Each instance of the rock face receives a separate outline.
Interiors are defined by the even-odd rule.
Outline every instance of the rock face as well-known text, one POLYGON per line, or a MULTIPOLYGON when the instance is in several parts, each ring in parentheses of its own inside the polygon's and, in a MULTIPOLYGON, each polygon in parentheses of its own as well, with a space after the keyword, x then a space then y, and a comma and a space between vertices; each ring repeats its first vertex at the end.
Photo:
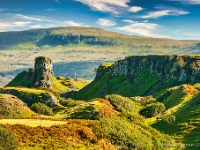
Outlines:
POLYGON ((49 57, 45 56, 35 57, 34 72, 33 83, 35 87, 39 87, 50 88, 52 87, 51 78, 53 73, 52 68, 52 61, 49 57))
MULTIPOLYGON (((196 55, 197 56, 192 56, 186 55, 188 56, 180 55, 165 55, 163 56, 159 55, 155 56, 152 55, 148 56, 135 56, 127 57, 123 60, 120 60, 114 63, 115 64, 111 67, 110 72, 113 75, 127 75, 136 76, 144 71, 148 71, 150 75, 156 75, 160 78, 171 78, 177 81, 178 82, 186 83, 188 82, 192 82, 196 80, 200 81, 200 56, 196 55)), ((102 67, 101 65, 100 68, 102 67)))

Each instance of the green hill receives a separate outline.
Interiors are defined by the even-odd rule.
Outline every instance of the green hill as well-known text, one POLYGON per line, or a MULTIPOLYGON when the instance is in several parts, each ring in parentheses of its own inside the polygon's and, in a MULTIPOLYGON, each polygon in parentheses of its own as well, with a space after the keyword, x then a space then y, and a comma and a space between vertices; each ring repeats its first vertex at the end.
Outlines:
POLYGON ((127 56, 135 55, 158 54, 199 54, 200 47, 199 46, 200 41, 178 40, 158 38, 151 38, 127 35, 108 31, 97 28, 87 27, 63 27, 59 28, 37 29, 24 31, 8 32, 0 32, 0 58, 2 66, 1 67, 0 76, 3 85, 9 81, 20 72, 25 69, 32 68, 32 61, 36 56, 49 55, 54 60, 56 76, 65 76, 63 77, 74 76, 75 71, 79 77, 82 78, 93 79, 94 75, 93 68, 97 67, 102 62, 119 60, 127 56), (69 68, 71 72, 64 73, 65 68, 69 68))
POLYGON ((191 83, 191 84, 195 83, 200 82, 199 73, 199 69, 200 55, 149 55, 147 56, 136 56, 126 57, 125 59, 117 61, 113 64, 103 64, 98 67, 96 77, 93 82, 92 82, 87 86, 80 90, 75 96, 75 98, 90 99, 96 97, 103 97, 108 94, 118 94, 129 97, 134 96, 140 96, 151 95, 156 96, 166 89, 173 86, 178 85, 185 83, 191 83))
POLYGON ((26 44, 26 46, 33 46, 40 47, 45 45, 54 46, 60 45, 79 44, 93 45, 110 46, 122 46, 120 45, 128 46, 128 45, 134 48, 142 47, 150 50, 157 48, 162 47, 167 50, 179 49, 185 47, 190 46, 196 43, 198 41, 184 41, 167 39, 145 38, 147 37, 132 36, 118 33, 104 30, 99 28, 85 27, 59 27, 61 28, 40 29, 36 29, 24 31, 4 32, 0 32, 0 48, 10 48, 13 46, 20 46, 20 44, 26 44))
MULTIPOLYGON (((14 80, 9 83, 9 86, 0 88, 0 93, 16 95, 6 103, 5 102, 5 96, 1 104, 13 113, 6 116, 9 118, 15 114, 14 109, 18 110, 18 108, 9 107, 16 101, 13 98, 19 98, 38 114, 44 114, 49 116, 42 116, 43 126, 32 127, 26 121, 26 125, 21 119, 17 123, 0 125, 1 126, 14 133, 15 137, 20 144, 18 149, 100 149, 104 150, 117 149, 121 150, 142 149, 148 150, 155 149, 163 150, 172 149, 199 149, 200 136, 199 132, 200 124, 200 110, 199 106, 200 92, 200 55, 150 55, 146 56, 130 56, 112 63, 104 63, 95 69, 96 73, 96 77, 90 84, 82 79, 72 79, 59 76, 57 78, 52 75, 52 88, 28 88, 31 82, 30 78, 30 71, 21 72, 14 80), (49 119, 61 121, 62 125, 45 126, 49 123, 44 119, 49 119), (72 95, 69 93, 62 93, 62 87, 65 87, 68 91, 72 90, 72 95), (71 96, 73 98, 66 98, 71 96)), ((27 114, 31 111, 28 108, 24 110, 27 114)), ((8 110, 0 109, 2 114, 8 110)))
POLYGON ((196 150, 200 148, 199 147, 198 143, 200 142, 199 134, 200 122, 200 115, 199 94, 198 85, 192 86, 188 85, 184 85, 182 86, 177 87, 174 89, 169 89, 163 94, 159 97, 158 96, 158 100, 163 102, 167 108, 163 115, 159 116, 160 119, 156 122, 154 122, 152 126, 158 130, 162 132, 171 135, 175 140, 176 138, 177 143, 180 142, 184 143, 189 145, 185 145, 185 149, 192 149, 196 150), (165 93, 167 92, 168 94, 165 93))
POLYGON ((27 104, 22 101, 15 96, 8 94, 0 94, 0 105, 1 107, 0 112, 0 116, 1 120, 3 118, 31 118, 37 115, 27 107, 27 104))

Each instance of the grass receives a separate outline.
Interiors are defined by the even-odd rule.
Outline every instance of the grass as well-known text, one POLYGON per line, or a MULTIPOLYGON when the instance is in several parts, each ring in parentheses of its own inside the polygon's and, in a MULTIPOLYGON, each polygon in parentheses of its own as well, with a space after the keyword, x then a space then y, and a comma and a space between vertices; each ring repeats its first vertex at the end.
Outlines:
POLYGON ((96 79, 87 86, 85 87, 81 90, 75 96, 76 99, 91 99, 97 97, 105 97, 105 95, 110 94, 119 94, 123 96, 129 96, 129 97, 133 96, 144 95, 148 92, 149 88, 155 84, 159 79, 156 75, 149 75, 149 72, 147 71, 146 70, 139 74, 134 78, 130 75, 131 76, 121 75, 117 75, 114 77, 112 77, 112 76, 109 72, 110 67, 107 67, 104 71, 103 69, 101 76, 96 79))
MULTIPOLYGON (((165 118, 165 117, 170 115, 174 115, 176 119, 174 123, 170 124, 160 119, 152 125, 154 127, 160 131, 170 135, 178 142, 182 142, 184 144, 194 144, 199 143, 200 139, 200 135, 198 131, 200 127, 200 121, 199 123, 200 117, 199 119, 200 114, 199 97, 199 91, 192 86, 188 85, 184 85, 177 88, 167 97, 168 101, 172 101, 169 103, 172 103, 171 108, 167 109, 163 116, 160 116, 160 118, 165 118), (176 95, 176 99, 172 99, 174 98, 174 96, 170 96, 177 92, 178 89, 182 94, 176 95), (179 103, 175 102, 178 101, 179 103)), ((191 149, 191 147, 189 146, 185 146, 185 149, 191 149)), ((194 146, 193 149, 197 149, 200 147, 194 146)))
POLYGON ((28 108, 26 104, 15 96, 8 94, 0 94, 0 107, 1 105, 0 114, 0 118, 13 118, 17 119, 22 118, 32 118, 37 116, 34 112, 29 109, 31 108, 28 108))
MULTIPOLYGON (((0 45, 0 49, 6 51, 1 51, 0 55, 1 65, 1 72, 4 73, 15 76, 16 74, 13 70, 32 68, 34 59, 36 56, 40 56, 48 54, 53 60, 53 63, 60 63, 60 64, 69 62, 80 61, 86 62, 91 61, 95 62, 110 61, 114 61, 125 57, 131 55, 159 54, 185 54, 198 53, 198 49, 197 45, 200 41, 186 41, 166 39, 149 38, 143 37, 133 36, 106 31, 98 28, 70 27, 65 27, 61 28, 45 29, 14 32, 0 33, 1 44, 0 45), (73 41, 67 42, 66 37, 71 34, 71 38, 77 38, 80 40, 73 41), (82 36, 81 38, 77 37, 82 36), (85 38, 82 40, 79 39, 85 38)), ((81 78, 82 77, 88 74, 91 80, 95 75, 89 70, 82 70, 80 69, 83 64, 77 64, 80 66, 76 72, 79 72, 81 78)), ((57 75, 62 75, 63 68, 56 67, 57 70, 58 68, 57 75)), ((73 76, 73 73, 69 75, 73 76)), ((93 67, 97 67, 97 65, 93 67)))
POLYGON ((31 119, 1 119, 0 122, 0 124, 13 124, 11 125, 19 124, 28 126, 33 127, 41 126, 44 127, 49 127, 55 125, 63 125, 68 123, 65 121, 57 121, 47 120, 31 119))
POLYGON ((56 96, 55 98, 52 93, 48 91, 40 89, 34 89, 22 87, 3 87, 5 88, 1 88, 0 91, 2 93, 9 93, 15 96, 16 96, 24 102, 30 107, 33 104, 37 102, 45 103, 47 103, 45 104, 50 103, 54 101, 56 104, 57 102, 56 96))

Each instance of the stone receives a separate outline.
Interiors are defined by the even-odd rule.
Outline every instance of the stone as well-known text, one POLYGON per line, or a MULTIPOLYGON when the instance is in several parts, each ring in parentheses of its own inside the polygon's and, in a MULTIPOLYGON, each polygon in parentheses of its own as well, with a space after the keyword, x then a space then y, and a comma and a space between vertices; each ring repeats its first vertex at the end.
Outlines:
POLYGON ((51 80, 53 72, 52 69, 52 61, 50 57, 44 56, 40 56, 35 58, 34 70, 35 70, 33 79, 33 83, 35 87, 51 88, 52 86, 52 82, 51 80))

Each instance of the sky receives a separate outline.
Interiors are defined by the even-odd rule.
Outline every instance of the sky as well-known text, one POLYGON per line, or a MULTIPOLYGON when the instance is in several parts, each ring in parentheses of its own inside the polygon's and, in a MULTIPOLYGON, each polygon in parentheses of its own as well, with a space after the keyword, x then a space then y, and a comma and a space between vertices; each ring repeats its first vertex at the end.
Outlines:
POLYGON ((18 31, 30 29, 59 27, 70 26, 75 26, 96 27, 111 31, 123 33, 131 35, 150 37, 160 38, 183 39, 200 40, 200 0, 0 0, 0 32, 11 31, 18 31))

